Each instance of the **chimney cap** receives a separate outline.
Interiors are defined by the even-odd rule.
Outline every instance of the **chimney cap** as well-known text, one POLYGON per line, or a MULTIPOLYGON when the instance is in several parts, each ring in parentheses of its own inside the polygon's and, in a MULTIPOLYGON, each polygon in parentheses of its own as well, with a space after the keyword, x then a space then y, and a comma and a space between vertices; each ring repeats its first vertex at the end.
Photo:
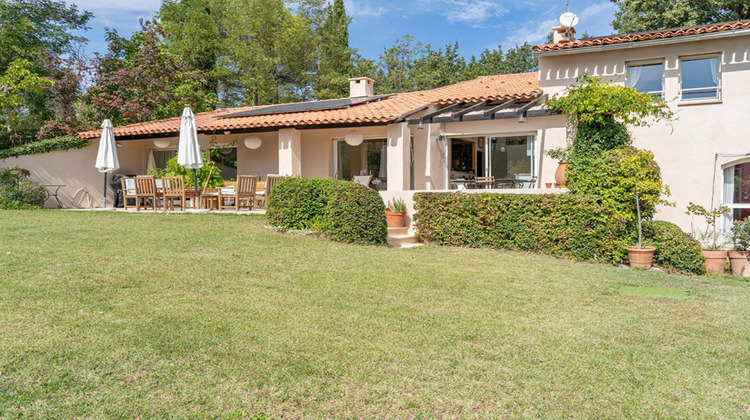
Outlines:
POLYGON ((354 78, 349 78, 350 86, 350 98, 356 98, 374 96, 374 80, 368 77, 356 77, 354 78))

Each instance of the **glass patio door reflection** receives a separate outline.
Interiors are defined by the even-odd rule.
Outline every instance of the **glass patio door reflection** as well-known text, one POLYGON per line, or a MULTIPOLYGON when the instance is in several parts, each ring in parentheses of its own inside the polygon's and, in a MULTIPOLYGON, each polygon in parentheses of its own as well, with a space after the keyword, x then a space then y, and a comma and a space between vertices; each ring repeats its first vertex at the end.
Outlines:
POLYGON ((532 181, 535 169, 534 149, 534 136, 510 136, 508 137, 487 137, 487 143, 485 147, 487 151, 486 163, 488 175, 493 177, 497 180, 507 179, 532 181))

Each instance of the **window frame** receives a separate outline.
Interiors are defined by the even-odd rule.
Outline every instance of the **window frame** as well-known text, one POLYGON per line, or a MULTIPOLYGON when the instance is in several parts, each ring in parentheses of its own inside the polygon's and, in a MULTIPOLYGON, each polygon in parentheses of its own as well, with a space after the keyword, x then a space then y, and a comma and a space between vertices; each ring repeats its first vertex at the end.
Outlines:
POLYGON ((740 209, 750 209, 750 203, 734 203, 734 182, 735 176, 734 172, 736 167, 743 164, 750 163, 750 159, 744 159, 732 162, 721 167, 722 175, 721 187, 722 187, 721 203, 729 209, 722 219, 723 221, 723 228, 726 232, 731 228, 734 222, 734 211, 740 209), (732 192, 731 197, 727 194, 728 176, 731 177, 732 192))
POLYGON ((723 82, 722 77, 722 53, 704 53, 706 54, 688 55, 678 57, 679 69, 679 88, 678 97, 680 103, 692 103, 711 102, 722 101, 722 86, 723 82), (687 61, 692 61, 715 58, 716 59, 717 73, 717 83, 715 87, 701 87, 697 88, 683 89, 683 85, 684 67, 683 63, 687 61), (685 91, 705 91, 710 89, 716 89, 716 96, 710 97, 687 99, 683 96, 685 91))
POLYGON ((662 69, 661 74, 661 91, 647 91, 641 93, 647 93, 652 95, 657 94, 660 99, 663 99, 665 96, 665 87, 666 83, 665 78, 666 69, 665 62, 665 58, 654 58, 656 59, 640 60, 636 61, 626 62, 626 86, 636 88, 633 86, 629 86, 630 76, 630 69, 633 67, 641 67, 646 66, 661 65, 662 69))
MULTIPOLYGON (((338 151, 340 142, 345 142, 345 138, 332 138, 332 165, 331 178, 335 179, 339 169, 339 165, 340 157, 338 151)), ((385 142, 386 147, 388 147, 388 140, 387 136, 377 135, 375 136, 365 136, 363 139, 363 143, 367 141, 376 141, 380 140, 385 142)), ((386 174, 388 176, 387 170, 386 166, 386 174)), ((386 175, 386 179, 389 177, 386 175)))

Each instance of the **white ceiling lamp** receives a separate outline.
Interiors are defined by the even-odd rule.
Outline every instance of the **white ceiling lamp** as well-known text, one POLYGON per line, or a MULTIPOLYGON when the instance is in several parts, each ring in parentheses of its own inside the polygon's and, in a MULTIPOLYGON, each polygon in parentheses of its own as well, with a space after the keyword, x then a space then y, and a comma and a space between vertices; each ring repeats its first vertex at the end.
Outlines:
POLYGON ((256 136, 251 136, 244 139, 244 145, 249 149, 253 150, 257 149, 262 146, 262 141, 260 137, 256 136))
POLYGON ((165 148, 169 147, 171 143, 171 140, 167 139, 155 139, 153 142, 155 147, 162 149, 165 148))
POLYGON ((359 132, 355 130, 353 130, 346 134, 345 138, 345 142, 349 145, 354 147, 358 146, 362 144, 364 140, 364 136, 359 132))

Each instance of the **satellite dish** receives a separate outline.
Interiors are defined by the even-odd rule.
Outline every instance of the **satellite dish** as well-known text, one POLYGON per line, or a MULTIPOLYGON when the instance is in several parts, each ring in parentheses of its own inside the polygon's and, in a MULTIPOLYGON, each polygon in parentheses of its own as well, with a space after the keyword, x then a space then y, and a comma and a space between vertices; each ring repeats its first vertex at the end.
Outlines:
POLYGON ((564 12, 560 17, 560 23, 565 27, 571 28, 575 26, 578 22, 578 16, 571 12, 564 12))

